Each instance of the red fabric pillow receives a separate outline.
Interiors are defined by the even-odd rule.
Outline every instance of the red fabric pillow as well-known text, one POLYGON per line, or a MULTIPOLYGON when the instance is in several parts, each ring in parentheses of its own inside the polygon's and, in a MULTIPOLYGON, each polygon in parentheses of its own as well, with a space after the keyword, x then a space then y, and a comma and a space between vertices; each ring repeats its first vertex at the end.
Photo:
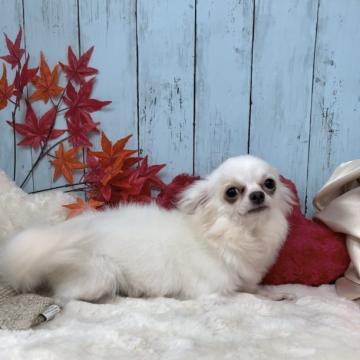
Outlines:
MULTIPOLYGON (((289 180, 282 178, 282 180, 292 191, 296 200, 296 204, 288 218, 290 227, 289 233, 287 239, 280 252, 276 262, 265 277, 262 283, 274 285, 296 283, 310 285, 319 285, 333 282, 343 274, 347 268, 350 261, 345 244, 345 236, 334 232, 323 224, 305 218, 301 211, 298 196, 295 185, 289 180)), ((177 195, 194 181, 199 178, 184 174, 176 176, 171 183, 160 193, 157 199, 158 204, 168 209, 174 207, 177 195)))

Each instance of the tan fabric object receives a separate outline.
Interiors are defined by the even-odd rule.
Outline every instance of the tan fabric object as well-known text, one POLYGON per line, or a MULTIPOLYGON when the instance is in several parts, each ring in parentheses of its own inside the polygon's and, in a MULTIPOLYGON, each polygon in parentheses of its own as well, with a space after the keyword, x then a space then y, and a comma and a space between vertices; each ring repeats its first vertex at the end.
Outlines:
POLYGON ((347 234, 359 239, 360 239, 360 187, 357 187, 339 196, 333 200, 321 211, 315 216, 328 225, 332 229, 335 231, 347 234))
POLYGON ((319 210, 323 210, 331 201, 348 190, 353 186, 359 186, 358 179, 360 179, 360 159, 356 159, 358 160, 354 160, 340 164, 335 170, 328 180, 320 190, 317 194, 314 199, 314 203, 315 207, 319 210))
POLYGON ((53 299, 33 294, 18 294, 7 284, 0 278, 0 329, 17 330, 23 330, 28 329, 41 323, 52 319, 60 311, 60 307, 54 303, 53 299))
POLYGON ((360 299, 360 180, 360 160, 355 160, 341 164, 334 172, 328 181, 314 198, 314 205, 319 211, 315 217, 322 221, 334 231, 347 234, 347 247, 351 261, 350 265, 344 276, 336 281, 336 289, 339 294, 353 300, 360 299))

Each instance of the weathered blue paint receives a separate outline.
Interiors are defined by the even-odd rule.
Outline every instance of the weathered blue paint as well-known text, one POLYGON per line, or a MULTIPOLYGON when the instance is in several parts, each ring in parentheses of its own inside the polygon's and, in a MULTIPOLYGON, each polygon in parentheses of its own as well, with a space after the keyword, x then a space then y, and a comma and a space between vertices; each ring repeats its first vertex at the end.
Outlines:
MULTIPOLYGON (((102 1, 96 0, 79 0, 80 44, 82 53, 92 46, 96 47, 92 56, 91 64, 99 70, 93 96, 102 100, 111 100, 112 104, 97 115, 96 120, 101 122, 101 127, 111 140, 116 140, 129 134, 134 134, 129 142, 130 146, 137 148, 138 144, 137 131, 137 99, 136 60, 136 2, 132 0, 125 0, 121 1, 111 0, 102 1)), ((94 145, 98 142, 99 137, 93 137, 94 145)))
POLYGON ((300 198, 303 202, 305 198, 310 116, 313 63, 317 13, 317 1, 311 0, 290 0, 286 1, 276 0, 272 1, 256 0, 253 58, 252 99, 250 134, 250 152, 264 158, 278 167, 283 175, 292 179, 297 185, 300 198))
MULTIPOLYGON (((54 0, 13 1, 0 0, 0 31, 14 38, 20 25, 25 25, 25 46, 37 61, 40 49, 44 51, 51 68, 57 60, 66 60, 67 45, 71 45, 77 54, 95 44, 92 64, 100 69, 99 82, 95 87, 94 96, 114 102, 108 108, 96 117, 112 140, 133 132, 132 146, 149 155, 151 162, 165 162, 169 165, 164 172, 165 181, 182 171, 203 175, 227 157, 249 151, 274 163, 283 174, 296 182, 302 203, 312 213, 311 202, 313 196, 339 162, 359 157, 360 121, 359 117, 360 87, 360 2, 356 0, 287 0, 73 0, 62 1, 54 0)), ((12 175, 12 131, 4 121, 10 119, 10 111, 0 111, 0 167, 12 175)), ((35 172, 25 188, 29 191, 64 184, 62 180, 53 185, 51 170, 46 160, 35 172)), ((21 183, 37 153, 17 148, 17 182, 21 183)), ((5 52, 4 44, 0 42, 0 54, 5 52)), ((48 107, 36 104, 42 113, 48 107)))
POLYGON ((155 1, 137 0, 138 45, 139 67, 138 75, 139 87, 139 124, 140 132, 139 137, 140 153, 149 154, 151 161, 168 164, 163 173, 167 181, 177 172, 192 172, 193 166, 193 103, 194 41, 195 1, 153 0, 155 1))
MULTIPOLYGON (((30 65, 38 64, 41 50, 46 55, 46 59, 51 69, 57 64, 57 61, 67 62, 67 45, 72 46, 75 52, 78 53, 78 34, 77 11, 77 0, 60 1, 56 0, 38 0, 36 1, 24 1, 25 25, 25 40, 26 50, 33 56, 30 60, 30 65)), ((66 182, 62 179, 53 184, 53 170, 49 162, 50 157, 40 163, 33 176, 34 180, 34 190, 37 190, 61 185, 66 182)), ((52 106, 50 102, 46 105, 41 102, 34 102, 32 106, 42 114, 52 106)), ((65 120, 60 117, 57 121, 57 128, 65 128, 65 120)), ((38 155, 38 151, 32 151, 33 163, 38 155)))
MULTIPOLYGON (((19 30, 19 26, 23 26, 23 19, 22 0, 11 1, 5 0, 0 0, 0 7, 1 11, 0 20, 0 25, 1 29, 0 34, 1 38, 0 45, 0 55, 7 53, 3 32, 14 38, 19 30)), ((11 119, 11 111, 9 107, 0 112, 0 166, 12 179, 14 166, 13 155, 13 135, 12 130, 5 121, 11 119)), ((16 179, 23 179, 31 168, 31 151, 21 151, 18 146, 16 150, 17 157, 16 166, 16 179)), ((18 121, 24 117, 24 108, 17 112, 16 121, 18 121)), ((24 190, 33 191, 33 183, 31 178, 24 190)), ((10 69, 8 66, 7 72, 9 81, 13 80, 10 69)), ((1 64, 0 69, 2 75, 2 66, 1 64)), ((17 137, 17 142, 21 140, 17 137)))
POLYGON ((307 205, 311 214, 313 197, 339 163, 360 157, 360 46, 360 2, 356 0, 349 0, 345 2, 320 0, 318 30, 315 61, 314 88, 312 103, 312 112, 309 165, 307 205))
POLYGON ((224 1, 204 0, 206 1, 198 1, 197 12, 196 70, 196 92, 195 103, 196 111, 195 134, 195 174, 205 174, 218 166, 222 161, 231 156, 247 153, 248 149, 248 131, 249 123, 251 64, 253 17, 253 0, 240 1, 236 0, 224 1))

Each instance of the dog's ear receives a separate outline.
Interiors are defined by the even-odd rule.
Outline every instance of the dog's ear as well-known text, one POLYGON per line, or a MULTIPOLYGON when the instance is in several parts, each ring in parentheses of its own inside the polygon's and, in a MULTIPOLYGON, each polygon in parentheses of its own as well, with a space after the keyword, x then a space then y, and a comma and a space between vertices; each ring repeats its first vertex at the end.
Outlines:
POLYGON ((285 216, 289 215, 295 205, 299 206, 298 202, 297 197, 288 185, 282 181, 281 181, 279 190, 281 193, 281 199, 280 208, 282 212, 283 212, 285 216))
POLYGON ((177 203, 177 208, 185 212, 186 213, 190 214, 194 213, 197 208, 205 205, 209 198, 209 183, 207 179, 203 179, 196 181, 179 195, 177 203))

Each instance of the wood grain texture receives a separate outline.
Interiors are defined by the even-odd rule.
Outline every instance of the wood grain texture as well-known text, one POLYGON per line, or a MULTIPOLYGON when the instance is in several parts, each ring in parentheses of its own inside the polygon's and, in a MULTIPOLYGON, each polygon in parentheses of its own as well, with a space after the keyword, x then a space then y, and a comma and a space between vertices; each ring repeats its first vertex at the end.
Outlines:
MULTIPOLYGON (((38 64, 40 51, 43 51, 47 61, 51 69, 60 61, 67 63, 67 47, 71 45, 75 52, 78 53, 78 27, 77 20, 78 16, 77 9, 77 0, 60 1, 56 0, 37 0, 35 1, 24 1, 25 22, 26 44, 27 49, 32 56, 31 65, 38 64)), ((53 170, 47 158, 42 161, 34 173, 34 190, 53 187, 52 175, 53 170)), ((51 106, 50 102, 47 106, 40 102, 36 102, 33 107, 38 113, 42 114, 51 106)), ((64 128, 66 122, 60 116, 57 121, 57 128, 64 128)), ((58 186, 65 183, 62 177, 53 185, 58 186)), ((33 162, 37 158, 38 152, 33 152, 33 162)))
POLYGON ((256 0, 254 45, 253 52, 252 100, 250 138, 250 153, 260 156, 276 166, 283 175, 290 178, 296 183, 302 203, 304 202, 306 189, 306 178, 310 124, 313 55, 314 51, 317 13, 317 1, 309 0, 290 0, 286 1, 276 0, 271 1, 263 0, 256 0))
MULTIPOLYGON (((101 122, 101 127, 112 140, 116 140, 129 134, 134 134, 128 145, 136 149, 138 145, 137 128, 137 92, 136 59, 136 2, 132 0, 117 1, 113 0, 100 1, 96 0, 79 0, 80 37, 81 51, 83 52, 94 45, 95 49, 92 57, 91 64, 99 69, 98 81, 94 90, 94 97, 104 100, 112 100, 112 104, 98 114, 96 120, 101 122)), ((94 145, 98 144, 99 137, 93 139, 94 145)))
POLYGON ((150 157, 152 163, 167 163, 167 167, 163 170, 164 178, 168 180, 179 172, 192 172, 193 168, 193 102, 194 40, 195 1, 169 0, 138 0, 138 20, 138 45, 139 67, 138 77, 139 81, 139 99, 140 149, 150 157))
MULTIPOLYGON (((312 198, 340 162, 359 157, 360 111, 360 2, 356 0, 339 1, 334 0, 162 0, 0 0, 0 32, 6 32, 13 39, 24 19, 25 46, 32 56, 31 64, 38 63, 40 49, 44 52, 51 68, 58 60, 66 61, 67 46, 71 45, 77 54, 95 44, 92 65, 100 69, 99 80, 95 87, 94 97, 114 102, 106 109, 94 115, 112 140, 133 132, 132 146, 149 155, 151 163, 168 163, 163 173, 165 181, 182 172, 205 174, 227 157, 250 151, 274 164, 286 176, 296 181, 303 207, 312 215, 312 198)), ((12 133, 5 121, 10 118, 10 108, 0 112, 0 166, 12 177, 12 133)), ((29 191, 65 184, 63 179, 53 184, 51 167, 46 159, 24 188, 29 191)), ((37 154, 26 148, 17 147, 17 183, 22 182, 37 154)), ((35 107, 41 115, 48 107, 35 102, 35 107)), ((0 40, 0 54, 6 54, 5 43, 0 40)), ((64 120, 59 118, 58 127, 63 127, 64 120)), ((17 119, 22 120, 23 112, 17 119)))
POLYGON ((229 157, 246 153, 248 145, 248 123, 250 103, 251 54, 252 44, 253 12, 253 0, 232 0, 224 2, 212 0, 198 0, 197 13, 196 71, 196 92, 195 103, 196 108, 195 127, 195 173, 203 175, 209 172, 229 157))
POLYGON ((313 99, 312 110, 311 135, 309 165, 307 206, 311 215, 313 211, 312 202, 313 197, 328 178, 339 163, 360 157, 360 144, 359 140, 360 130, 360 25, 359 17, 360 11, 360 2, 356 0, 349 0, 345 3, 333 0, 329 1, 320 0, 317 43, 316 49, 313 99))
MULTIPOLYGON (((8 53, 3 35, 3 33, 6 33, 10 39, 14 41, 20 27, 23 27, 23 16, 22 1, 20 0, 9 1, 5 0, 0 0, 0 7, 2 16, 0 16, 1 21, 0 22, 1 37, 0 46, 0 54, 4 55, 8 53)), ((13 168, 14 164, 13 157, 13 134, 12 130, 5 121, 11 119, 11 112, 14 106, 10 104, 8 107, 0 112, 0 167, 13 179, 13 168)), ((17 156, 16 167, 16 180, 19 185, 30 169, 31 167, 31 152, 28 147, 25 148, 17 147, 16 152, 17 156)), ((10 65, 6 65, 9 84, 13 80, 12 71, 10 65)), ((21 122, 24 116, 24 109, 20 109, 17 113, 16 121, 21 122)), ((33 189, 32 177, 25 188, 26 191, 32 191, 33 189)), ((22 137, 16 136, 18 143, 22 137)), ((24 35, 22 41, 22 45, 24 48, 24 35)), ((0 71, 2 75, 2 64, 0 71)))

